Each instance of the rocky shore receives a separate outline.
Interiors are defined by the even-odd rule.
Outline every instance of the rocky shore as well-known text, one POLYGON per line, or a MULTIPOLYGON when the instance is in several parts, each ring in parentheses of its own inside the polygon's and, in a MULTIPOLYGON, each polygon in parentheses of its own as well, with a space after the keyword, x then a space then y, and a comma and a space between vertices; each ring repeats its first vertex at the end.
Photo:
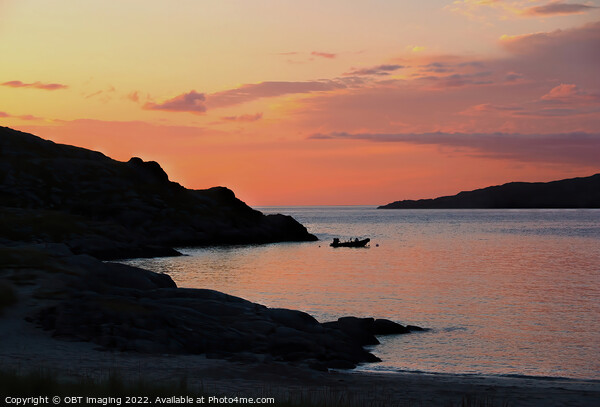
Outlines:
POLYGON ((0 244, 15 241, 33 243, 45 242, 64 243, 76 254, 89 254, 103 260, 124 258, 178 255, 172 247, 236 244, 255 244, 288 241, 310 241, 317 240, 307 229, 288 215, 265 215, 249 207, 225 187, 216 187, 204 190, 189 190, 170 180, 158 163, 145 161, 135 157, 126 162, 119 162, 94 151, 56 143, 4 127, 0 127, 0 244))
POLYGON ((379 361, 362 346, 379 343, 375 335, 408 333, 421 328, 403 326, 391 321, 348 317, 322 324, 304 312, 270 308, 213 290, 177 288, 170 276, 120 264, 100 261, 108 259, 177 254, 173 246, 194 245, 213 245, 316 240, 305 228, 289 216, 277 215, 266 216, 238 200, 230 190, 220 187, 203 190, 189 190, 171 181, 158 164, 133 158, 127 162, 118 162, 96 152, 43 140, 35 136, 5 128, 0 128, 0 279, 3 289, 28 305, 27 320, 58 339, 93 343, 105 349, 148 354, 202 354, 212 358, 301 363, 314 369, 352 368, 361 363, 379 361))
POLYGON ((408 333, 421 328, 403 326, 391 321, 349 317, 326 323, 320 323, 305 312, 286 309, 270 308, 213 290, 177 288, 169 276, 117 263, 102 262, 88 255, 74 255, 65 244, 39 244, 37 245, 5 247, 0 249, 0 276, 3 286, 11 290, 18 301, 27 303, 29 310, 26 320, 47 331, 55 338, 62 340, 92 342, 106 349, 151 354, 205 354, 208 358, 241 359, 252 362, 274 361, 297 362, 318 370, 333 368, 353 368, 359 363, 380 361, 362 346, 379 343, 375 335, 408 333))

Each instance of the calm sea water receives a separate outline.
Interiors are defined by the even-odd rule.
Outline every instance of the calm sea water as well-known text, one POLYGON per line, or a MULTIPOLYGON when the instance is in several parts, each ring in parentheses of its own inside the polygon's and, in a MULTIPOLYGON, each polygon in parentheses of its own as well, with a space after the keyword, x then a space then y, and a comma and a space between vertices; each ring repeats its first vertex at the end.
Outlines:
POLYGON ((384 362, 365 365, 358 369, 374 371, 413 371, 470 374, 543 376, 600 379, 600 210, 377 210, 371 207, 269 207, 259 209, 266 213, 282 213, 292 215, 320 238, 319 242, 277 244, 220 248, 182 249, 187 257, 133 260, 129 263, 171 275, 179 286, 216 289, 273 307, 287 307, 309 312, 322 322, 347 315, 383 317, 402 323, 431 328, 429 332, 380 338, 382 343, 371 350, 384 362), (362 249, 332 248, 327 244, 334 238, 371 237, 371 247, 362 249))

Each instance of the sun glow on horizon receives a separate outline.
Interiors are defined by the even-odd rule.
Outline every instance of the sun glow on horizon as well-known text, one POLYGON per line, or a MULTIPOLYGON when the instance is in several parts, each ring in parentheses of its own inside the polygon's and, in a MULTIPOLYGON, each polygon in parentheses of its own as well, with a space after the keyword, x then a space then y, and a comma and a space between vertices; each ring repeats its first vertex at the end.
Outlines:
POLYGON ((7 57, 0 68, 0 123, 59 142, 95 149, 122 161, 132 156, 158 161, 174 180, 194 189, 224 184, 253 205, 326 204, 381 204, 401 199, 428 198, 511 181, 545 181, 600 172, 600 79, 597 74, 600 40, 599 1, 559 8, 542 1, 513 1, 510 8, 472 1, 391 2, 343 1, 294 3, 263 0, 252 2, 237 0, 197 2, 136 1, 111 3, 61 0, 49 4, 26 0, 1 3, 0 52, 7 57))

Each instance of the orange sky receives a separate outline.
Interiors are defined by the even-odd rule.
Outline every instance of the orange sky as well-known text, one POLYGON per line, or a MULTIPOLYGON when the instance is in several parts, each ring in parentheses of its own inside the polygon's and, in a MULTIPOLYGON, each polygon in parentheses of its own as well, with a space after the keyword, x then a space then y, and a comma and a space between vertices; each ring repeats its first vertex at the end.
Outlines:
POLYGON ((298 2, 281 0, 159 1, 155 0, 101 1, 70 1, 0 0, 0 124, 61 142, 98 150, 121 161, 135 156, 158 161, 173 180, 195 189, 224 184, 250 205, 382 204, 401 199, 427 198, 510 181, 545 181, 600 172, 600 1, 502 0, 474 0, 411 2, 340 0, 298 2))

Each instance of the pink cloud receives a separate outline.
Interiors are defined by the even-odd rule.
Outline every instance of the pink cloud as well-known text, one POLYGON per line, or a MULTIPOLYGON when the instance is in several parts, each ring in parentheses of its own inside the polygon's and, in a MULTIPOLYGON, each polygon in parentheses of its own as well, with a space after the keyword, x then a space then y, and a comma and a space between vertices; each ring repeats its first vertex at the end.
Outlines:
POLYGON ((392 72, 406 67, 402 65, 390 64, 386 65, 380 65, 368 68, 357 69, 353 69, 350 71, 343 74, 345 76, 363 76, 374 75, 383 76, 388 75, 392 72))
POLYGON ((262 113, 257 113, 255 114, 247 114, 236 116, 228 116, 222 117, 222 120, 226 121, 237 122, 252 122, 257 121, 262 119, 263 115, 262 113))
POLYGON ((600 95, 586 92, 582 90, 577 86, 573 84, 561 84, 551 89, 547 94, 541 96, 541 100, 555 102, 563 103, 586 104, 600 104, 600 95))
POLYGON ((209 108, 218 108, 246 103, 263 98, 277 97, 292 94, 306 94, 316 92, 325 92, 357 86, 363 83, 359 78, 337 78, 328 80, 302 81, 297 82, 275 81, 269 81, 252 84, 245 84, 239 87, 210 94, 206 96, 202 93, 198 93, 194 90, 161 103, 148 102, 142 108, 149 110, 160 110, 176 112, 188 112, 198 114, 204 113, 209 108))
POLYGON ((151 110, 160 110, 174 112, 186 112, 196 114, 202 114, 206 111, 205 96, 203 93, 198 93, 194 90, 180 95, 161 103, 157 103, 149 102, 144 105, 144 109, 151 110))
POLYGON ((210 108, 215 108, 241 104, 262 98, 284 96, 282 95, 330 91, 348 87, 342 81, 336 80, 320 80, 316 81, 294 82, 270 81, 253 84, 246 84, 236 88, 223 91, 208 95, 207 104, 210 108))
POLYGON ((561 15, 580 14, 598 8, 593 6, 583 4, 573 3, 565 3, 562 1, 554 1, 545 5, 528 8, 523 12, 524 15, 529 16, 546 16, 561 15))
POLYGON ((523 75, 519 73, 513 72, 508 72, 505 76, 505 81, 508 82, 515 82, 521 79, 523 79, 523 75))
POLYGON ((584 13, 597 8, 586 4, 576 3, 566 3, 561 0, 556 0, 540 6, 531 6, 532 0, 514 0, 510 1, 498 0, 454 0, 452 4, 444 7, 453 12, 464 15, 472 19, 486 21, 486 11, 492 10, 498 13, 501 18, 512 17, 541 17, 567 15, 584 13))
POLYGON ((570 116, 574 116, 595 115, 600 112, 600 95, 586 92, 582 90, 574 84, 562 84, 555 87, 537 99, 525 101, 508 105, 502 105, 486 103, 471 106, 459 113, 466 116, 489 115, 501 115, 505 117, 516 117, 523 116, 545 118, 553 118, 558 119, 570 116))
POLYGON ((410 134, 355 133, 340 133, 314 134, 308 139, 319 140, 361 140, 375 142, 420 144, 435 145, 456 148, 468 148, 473 150, 476 156, 500 159, 509 159, 527 162, 561 163, 598 166, 600 162, 600 133, 586 133, 580 132, 556 134, 480 133, 452 133, 436 132, 432 133, 410 134))
POLYGON ((418 79, 434 82, 435 86, 440 88, 457 87, 472 85, 488 85, 495 82, 491 79, 492 75, 492 71, 480 71, 482 72, 470 73, 456 73, 451 75, 439 76, 434 76, 432 75, 422 77, 418 79))
POLYGON ((313 51, 312 53, 311 51, 311 55, 328 59, 332 59, 336 58, 337 54, 334 53, 330 53, 313 51))
POLYGON ((474 105, 459 114, 467 115, 478 114, 490 112, 513 112, 522 110, 523 108, 518 106, 498 105, 496 104, 484 103, 482 104, 474 105))
POLYGON ((406 58, 397 62, 408 66, 406 79, 391 81, 368 81, 360 86, 349 87, 346 92, 322 93, 308 95, 300 100, 294 114, 287 117, 310 132, 316 127, 321 132, 393 132, 399 129, 398 123, 403 123, 402 131, 422 132, 437 131, 539 133, 584 131, 595 132, 600 126, 600 107, 596 98, 600 93, 600 76, 597 71, 600 64, 600 22, 565 30, 502 38, 501 45, 510 52, 502 58, 482 60, 449 55, 443 56, 406 58), (570 85, 554 89, 562 84, 570 85))
POLYGON ((0 86, 4 86, 16 88, 31 88, 47 90, 54 90, 65 89, 69 87, 66 85, 55 83, 46 84, 39 82, 30 83, 26 83, 19 81, 13 81, 3 82, 0 86))
POLYGON ((23 120, 29 121, 38 120, 44 120, 41 118, 33 115, 27 114, 29 115, 25 115, 15 116, 23 120))
POLYGON ((44 120, 43 118, 35 116, 30 114, 22 115, 12 115, 5 112, 0 112, 0 118, 15 118, 27 121, 31 121, 44 120))
POLYGON ((127 96, 127 98, 133 102, 138 103, 140 98, 139 93, 138 91, 136 91, 129 93, 127 96))
POLYGON ((515 36, 503 36, 500 41, 500 45, 512 54, 512 57, 496 61, 496 65, 503 66, 508 70, 520 73, 530 78, 546 78, 565 83, 576 81, 581 86, 588 88, 600 88, 600 76, 597 71, 600 64, 600 22, 595 22, 576 28, 515 36))

